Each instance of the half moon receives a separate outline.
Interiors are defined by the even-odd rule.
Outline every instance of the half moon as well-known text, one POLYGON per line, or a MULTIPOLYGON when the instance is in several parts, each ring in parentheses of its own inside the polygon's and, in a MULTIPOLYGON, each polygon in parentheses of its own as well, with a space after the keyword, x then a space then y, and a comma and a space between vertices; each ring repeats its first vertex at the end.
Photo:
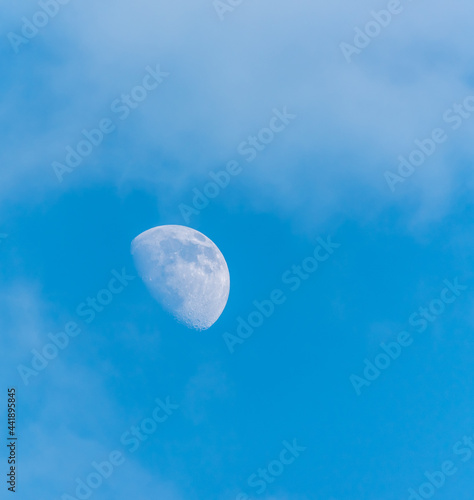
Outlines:
POLYGON ((220 317, 227 303, 230 290, 230 277, 228 267, 224 257, 216 245, 202 233, 188 227, 173 225, 151 228, 138 236, 132 241, 131 251, 138 273, 152 296, 179 321, 191 328, 202 330, 210 328, 220 317))

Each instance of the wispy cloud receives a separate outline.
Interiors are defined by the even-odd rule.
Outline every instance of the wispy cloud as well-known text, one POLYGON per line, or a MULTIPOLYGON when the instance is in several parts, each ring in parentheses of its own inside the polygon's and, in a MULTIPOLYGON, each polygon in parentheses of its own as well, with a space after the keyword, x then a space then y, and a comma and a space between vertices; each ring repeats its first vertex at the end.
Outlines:
POLYGON ((175 77, 165 92, 148 99, 132 121, 126 123, 119 133, 136 156, 117 165, 115 158, 122 157, 123 140, 106 143, 87 160, 77 184, 104 175, 118 183, 151 180, 157 192, 173 190, 176 206, 208 171, 237 156, 236 145, 260 126, 268 110, 278 104, 291 106, 299 116, 299 123, 282 139, 282 143, 258 159, 241 183, 257 186, 261 194, 255 204, 277 207, 286 212, 320 212, 324 220, 342 207, 356 207, 349 198, 355 186, 366 186, 378 207, 405 204, 407 196, 419 205, 415 217, 420 221, 443 215, 449 208, 450 198, 457 174, 466 170, 463 160, 473 152, 470 147, 454 162, 443 159, 457 144, 451 144, 413 180, 413 189, 396 200, 386 194, 380 173, 396 165, 398 155, 437 125, 439 116, 445 108, 468 93, 471 79, 462 62, 470 60, 472 49, 463 42, 470 29, 462 13, 473 8, 465 1, 455 2, 458 8, 446 13, 442 1, 430 2, 429 19, 438 19, 439 29, 432 31, 424 5, 413 5, 360 55, 355 63, 348 66, 339 50, 339 42, 353 33, 353 27, 368 17, 371 7, 348 6, 338 2, 324 6, 303 0, 277 10, 270 2, 243 5, 225 24, 216 19, 211 1, 168 5, 143 0, 137 4, 72 4, 39 41, 44 58, 54 56, 63 62, 59 65, 40 59, 35 63, 28 52, 6 59, 11 66, 10 79, 28 78, 27 86, 4 94, 4 102, 11 113, 26 96, 30 85, 38 86, 45 105, 24 104, 22 118, 8 118, 11 141, 2 159, 15 167, 3 173, 4 196, 13 196, 16 191, 28 192, 39 185, 54 193, 58 188, 51 176, 50 163, 62 155, 64 146, 78 141, 82 130, 93 125, 109 106, 112 98, 129 89, 145 67, 159 59, 175 77), (77 55, 66 63, 60 49, 51 44, 60 33, 66 36, 69 51, 77 55), (184 168, 193 175, 184 183, 181 174, 184 168), (249 22, 260 26, 256 32, 245 30, 249 22), (49 120, 36 127, 48 107, 49 120), (457 27, 455 37, 447 27, 454 21, 457 27), (170 173, 165 165, 172 161, 177 167, 170 173), (27 150, 20 145, 26 140, 31 143, 27 150), (433 213, 435 203, 444 208, 433 213), (302 23, 301 19, 313 19, 312 23, 302 23))

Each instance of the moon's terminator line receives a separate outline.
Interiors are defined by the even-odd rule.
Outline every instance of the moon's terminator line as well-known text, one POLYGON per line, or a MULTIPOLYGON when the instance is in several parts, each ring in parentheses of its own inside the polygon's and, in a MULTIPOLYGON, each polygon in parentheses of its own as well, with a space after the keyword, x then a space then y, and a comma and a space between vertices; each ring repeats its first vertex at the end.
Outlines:
POLYGON ((168 225, 153 228, 142 233, 132 241, 131 251, 139 274, 152 296, 169 312, 178 320, 191 328, 202 330, 210 328, 218 319, 226 306, 230 289, 230 275, 225 259, 216 245, 202 233, 184 226, 168 225))

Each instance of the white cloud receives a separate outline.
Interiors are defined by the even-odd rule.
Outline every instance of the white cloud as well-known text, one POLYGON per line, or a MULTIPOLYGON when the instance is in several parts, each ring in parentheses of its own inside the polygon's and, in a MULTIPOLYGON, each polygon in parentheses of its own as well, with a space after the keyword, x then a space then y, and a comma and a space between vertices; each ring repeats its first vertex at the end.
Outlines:
POLYGON ((28 79, 23 87, 13 86, 4 96, 10 118, 10 146, 1 153, 9 168, 1 174, 6 196, 24 195, 39 187, 51 195, 80 183, 104 180, 102 175, 120 185, 152 185, 161 193, 176 192, 175 199, 165 196, 163 206, 186 199, 193 185, 199 185, 209 171, 236 157, 238 143, 264 126, 274 106, 287 106, 298 115, 298 120, 241 178, 250 187, 250 202, 264 210, 270 207, 322 221, 341 210, 354 210, 361 205, 354 191, 369 192, 377 208, 415 200, 413 224, 442 216, 448 212, 456 178, 473 150, 466 145, 460 158, 452 159, 459 143, 453 138, 402 191, 402 196, 393 196, 382 179, 386 168, 396 168, 398 155, 410 152, 414 141, 439 125, 444 109, 471 93, 468 61, 473 57, 467 13, 474 8, 464 0, 458 0, 447 13, 444 2, 406 3, 404 11, 349 65, 339 50, 339 43, 352 39, 354 26, 363 26, 370 18, 370 10, 383 8, 387 2, 375 2, 362 6, 337 1, 330 4, 303 0, 276 7, 273 2, 245 3, 220 22, 209 0, 168 3, 143 0, 132 4, 125 2, 71 2, 38 39, 33 39, 49 57, 33 59, 28 47, 13 59, 9 82, 28 79), (51 162, 64 156, 64 147, 77 143, 82 129, 93 127, 100 118, 110 113, 111 101, 141 81, 145 66, 160 63, 172 76, 120 127, 120 138, 109 138, 99 150, 60 186, 49 168, 51 162), (38 104, 22 108, 22 116, 14 116, 29 86, 36 87, 38 104), (65 37, 65 51, 56 43, 59 36, 65 37))

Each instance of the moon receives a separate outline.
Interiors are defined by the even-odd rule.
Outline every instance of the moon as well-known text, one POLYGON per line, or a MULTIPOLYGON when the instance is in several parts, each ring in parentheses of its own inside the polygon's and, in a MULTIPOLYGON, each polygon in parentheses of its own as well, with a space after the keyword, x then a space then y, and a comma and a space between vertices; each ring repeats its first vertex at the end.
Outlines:
POLYGON ((153 297, 180 322, 191 328, 198 330, 205 330, 211 327, 220 317, 227 303, 230 290, 230 276, 226 261, 219 249, 209 238, 192 228, 175 225, 167 225, 149 229, 138 236, 131 242, 131 252, 139 275, 153 297))

